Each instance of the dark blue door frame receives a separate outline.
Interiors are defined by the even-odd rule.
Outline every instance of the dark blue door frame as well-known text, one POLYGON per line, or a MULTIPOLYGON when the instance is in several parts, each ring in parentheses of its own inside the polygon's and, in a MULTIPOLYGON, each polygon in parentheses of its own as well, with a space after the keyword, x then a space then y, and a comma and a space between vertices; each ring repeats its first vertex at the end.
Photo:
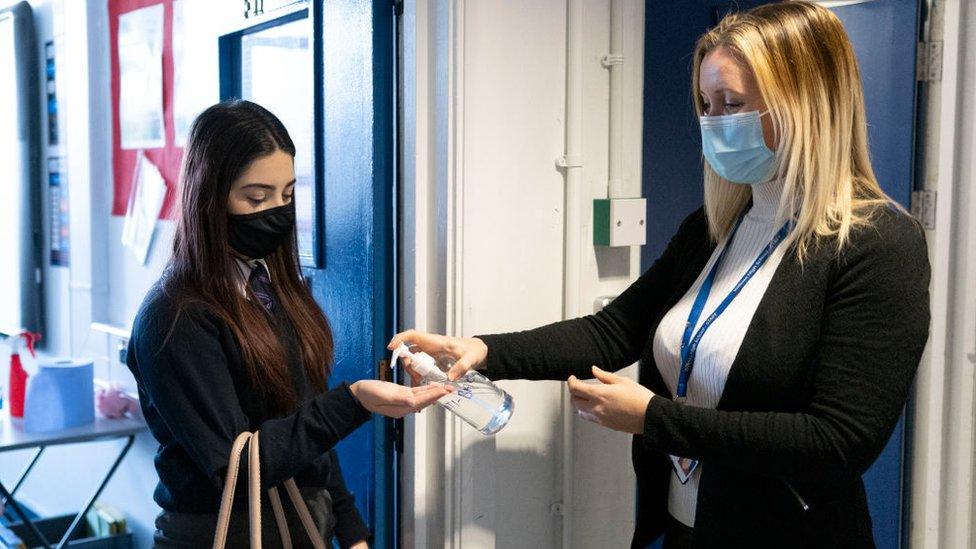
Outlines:
MULTIPOLYGON (((392 0, 311 0, 307 9, 276 19, 272 24, 311 14, 313 27, 315 86, 315 138, 316 206, 317 234, 322 235, 320 268, 303 268, 314 296, 330 320, 336 347, 335 366, 330 384, 377 378, 394 325, 394 212, 394 13, 392 0)), ((337 449, 348 489, 356 498, 356 505, 374 535, 371 547, 396 547, 395 462, 391 420, 376 416, 368 423, 338 443, 337 449)), ((224 100, 239 90, 240 62, 232 41, 222 41, 221 70, 221 95, 224 100)), ((254 30, 248 24, 241 32, 254 30)))
MULTIPOLYGON (((770 0, 691 0, 684 2, 646 2, 644 111, 643 194, 647 199, 648 238, 641 254, 642 268, 647 269, 662 252, 684 216, 700 206, 703 200, 701 153, 699 128, 692 104, 690 82, 692 55, 697 38, 731 9, 747 9, 770 0)), ((919 31, 919 0, 877 0, 834 10, 847 29, 860 62, 866 98, 872 160, 880 183, 888 194, 907 208, 914 179, 914 132, 904 128, 914 128, 916 116, 915 47, 919 31)), ((879 548, 892 549, 900 546, 907 530, 907 489, 906 430, 903 416, 883 453, 864 477, 874 524, 874 537, 879 548)))
MULTIPOLYGON (((321 23, 323 76, 322 89, 322 141, 325 238, 325 268, 309 273, 314 293, 330 319, 336 336, 336 364, 334 382, 378 378, 380 361, 387 355, 385 347, 393 328, 393 308, 394 82, 393 6, 391 0, 315 0, 312 15, 321 23)), ((347 482, 356 493, 357 505, 374 533, 373 547, 395 547, 396 522, 394 502, 395 476, 391 421, 375 415, 373 420, 340 443, 338 449, 347 482)))

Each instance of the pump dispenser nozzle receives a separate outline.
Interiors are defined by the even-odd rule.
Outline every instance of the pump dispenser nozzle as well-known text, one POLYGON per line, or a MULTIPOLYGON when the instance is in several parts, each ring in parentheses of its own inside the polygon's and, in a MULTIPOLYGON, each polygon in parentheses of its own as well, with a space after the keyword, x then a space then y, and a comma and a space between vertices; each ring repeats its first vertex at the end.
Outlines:
POLYGON ((390 364, 392 369, 395 365, 400 357, 406 357, 411 359, 411 366, 416 373, 423 378, 430 376, 442 379, 447 379, 446 375, 438 369, 434 358, 427 354, 422 352, 412 353, 404 342, 393 352, 390 364))

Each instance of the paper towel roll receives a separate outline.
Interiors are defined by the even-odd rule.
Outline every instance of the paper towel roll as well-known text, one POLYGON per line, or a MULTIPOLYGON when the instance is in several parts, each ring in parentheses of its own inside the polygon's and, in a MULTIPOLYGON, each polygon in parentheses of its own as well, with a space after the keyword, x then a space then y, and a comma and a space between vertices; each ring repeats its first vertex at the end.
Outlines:
POLYGON ((24 418, 24 431, 29 432, 49 432, 94 423, 94 404, 93 363, 89 360, 65 360, 43 361, 38 362, 38 373, 30 377, 26 394, 24 418))

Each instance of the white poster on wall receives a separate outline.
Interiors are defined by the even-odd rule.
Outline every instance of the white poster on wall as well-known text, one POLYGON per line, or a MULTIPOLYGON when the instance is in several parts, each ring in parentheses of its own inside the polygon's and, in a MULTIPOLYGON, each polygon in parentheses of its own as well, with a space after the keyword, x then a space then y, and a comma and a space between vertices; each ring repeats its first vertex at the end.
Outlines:
POLYGON ((136 167, 124 222, 121 239, 122 244, 131 250, 138 261, 144 265, 146 261, 158 218, 162 208, 167 189, 164 179, 156 166, 140 151, 137 156, 136 167))
POLYGON ((186 50, 186 32, 183 0, 173 0, 173 13, 172 36, 174 69, 173 82, 173 108, 175 139, 175 146, 184 147, 196 110, 193 104, 192 92, 186 84, 184 76, 188 68, 188 60, 185 54, 186 50))
POLYGON ((121 148, 126 149, 162 148, 165 144, 163 104, 162 52, 163 48, 163 5, 159 4, 120 15, 118 38, 120 89, 119 106, 121 137, 121 148))

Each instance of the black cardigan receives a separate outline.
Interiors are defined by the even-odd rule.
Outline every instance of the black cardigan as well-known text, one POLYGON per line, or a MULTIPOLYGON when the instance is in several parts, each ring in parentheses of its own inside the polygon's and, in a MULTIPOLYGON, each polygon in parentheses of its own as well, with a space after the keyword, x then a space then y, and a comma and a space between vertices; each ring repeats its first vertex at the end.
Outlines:
POLYGON ((601 313, 518 333, 482 336, 488 347, 487 369, 489 378, 564 379, 568 376, 589 377, 591 363, 613 371, 641 359, 640 383, 655 392, 646 411, 644 433, 634 437, 632 451, 638 486, 638 507, 633 547, 644 547, 661 535, 667 511, 670 464, 667 453, 702 460, 694 539, 696 547, 873 547, 871 523, 861 477, 883 449, 903 408, 929 333, 928 285, 930 271, 923 232, 912 218, 888 208, 879 208, 869 226, 856 229, 843 252, 838 255, 835 243, 823 242, 800 264, 792 252, 783 259, 755 313, 730 372, 717 410, 675 404, 656 366, 652 351, 653 336, 662 318, 692 286, 713 251, 702 209, 687 217, 660 259, 601 313))
MULTIPOLYGON (((148 292, 134 323, 126 361, 137 381, 141 405, 147 424, 160 446, 154 461, 160 478, 153 499, 166 511, 213 514, 219 511, 220 494, 232 444, 239 432, 260 430, 261 483, 264 490, 294 476, 299 487, 324 487, 331 493, 336 520, 335 533, 343 548, 370 535, 355 507, 353 496, 346 490, 334 445, 370 418, 370 413, 357 402, 345 384, 317 396, 307 379, 297 348, 297 336, 276 307, 279 334, 289 355, 289 367, 302 403, 291 414, 273 414, 247 378, 238 343, 229 327, 201 304, 191 304, 178 314, 175 299, 162 291, 162 279, 148 292)), ((246 503, 246 490, 238 489, 235 507, 246 503)), ((237 484, 246 486, 246 468, 237 484)))

